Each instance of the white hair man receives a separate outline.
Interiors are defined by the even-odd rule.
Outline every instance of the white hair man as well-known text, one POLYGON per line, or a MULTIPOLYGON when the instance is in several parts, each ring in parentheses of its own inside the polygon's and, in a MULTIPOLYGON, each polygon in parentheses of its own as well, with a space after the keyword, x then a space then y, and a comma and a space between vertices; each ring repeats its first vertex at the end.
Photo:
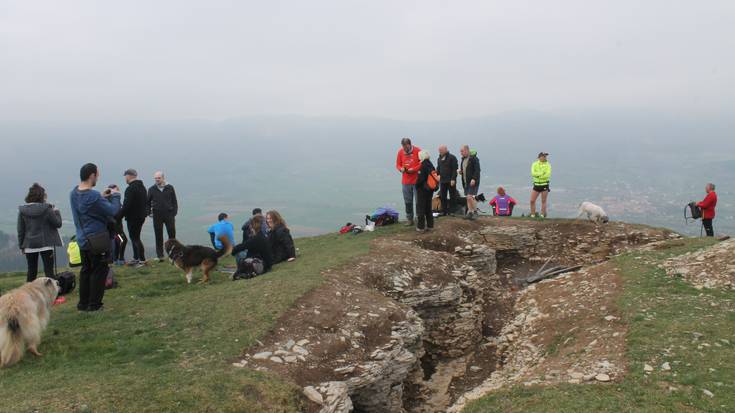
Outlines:
POLYGON ((168 239, 176 238, 175 218, 178 212, 178 203, 176 193, 174 187, 170 184, 166 182, 165 175, 161 170, 154 173, 154 184, 148 190, 148 213, 153 219, 157 258, 159 262, 164 261, 163 234, 163 228, 165 224, 168 239))

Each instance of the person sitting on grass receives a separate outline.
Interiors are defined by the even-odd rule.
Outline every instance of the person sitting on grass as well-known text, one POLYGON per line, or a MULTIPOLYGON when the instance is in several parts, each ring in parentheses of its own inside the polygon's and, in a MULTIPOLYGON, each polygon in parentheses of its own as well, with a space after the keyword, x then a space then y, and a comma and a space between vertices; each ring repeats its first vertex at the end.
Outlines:
POLYGON ((293 239, 285 222, 279 213, 275 210, 267 211, 266 218, 266 222, 269 228, 268 237, 270 247, 273 258, 273 265, 285 261, 291 262, 295 260, 296 254, 293 239))
POLYGON ((505 190, 502 186, 497 188, 497 195, 491 200, 489 204, 493 209, 493 215, 498 216, 512 216, 513 209, 517 202, 511 196, 507 195, 505 190))
POLYGON ((232 255, 237 257, 237 269, 231 278, 234 280, 251 278, 265 273, 271 270, 273 259, 268 239, 262 230, 266 226, 264 217, 261 215, 256 215, 249 220, 248 231, 250 232, 244 242, 234 247, 232 255), (239 258, 238 256, 244 252, 246 253, 245 257, 239 258))
POLYGON ((228 220, 228 214, 224 213, 220 213, 218 216, 218 222, 209 227, 208 231, 212 245, 217 250, 221 250, 225 248, 220 239, 224 236, 226 236, 232 246, 235 244, 234 237, 234 226, 228 220))

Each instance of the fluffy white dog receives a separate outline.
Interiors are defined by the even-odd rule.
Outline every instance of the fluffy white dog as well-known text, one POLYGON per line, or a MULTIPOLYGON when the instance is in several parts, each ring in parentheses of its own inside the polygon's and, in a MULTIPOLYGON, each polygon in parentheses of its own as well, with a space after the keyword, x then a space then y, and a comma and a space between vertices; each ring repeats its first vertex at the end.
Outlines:
POLYGON ((607 223, 609 219, 606 213, 601 207, 590 202, 585 201, 580 204, 577 219, 581 218, 582 216, 586 214, 588 219, 598 224, 603 223, 607 223))

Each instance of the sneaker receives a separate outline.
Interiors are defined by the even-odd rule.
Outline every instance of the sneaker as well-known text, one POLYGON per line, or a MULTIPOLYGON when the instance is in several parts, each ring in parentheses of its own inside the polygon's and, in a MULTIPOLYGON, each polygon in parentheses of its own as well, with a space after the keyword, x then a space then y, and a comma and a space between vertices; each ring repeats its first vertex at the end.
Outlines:
POLYGON ((158 257, 157 260, 160 264, 161 263, 165 261, 165 258, 162 257, 158 257))
POLYGON ((415 224, 413 220, 408 220, 404 225, 408 227, 414 226, 415 224))
POLYGON ((144 261, 138 261, 133 267, 137 269, 140 268, 145 267, 146 265, 144 261))
POLYGON ((416 232, 418 233, 422 233, 427 232, 425 231, 427 230, 423 229, 416 228, 416 232))

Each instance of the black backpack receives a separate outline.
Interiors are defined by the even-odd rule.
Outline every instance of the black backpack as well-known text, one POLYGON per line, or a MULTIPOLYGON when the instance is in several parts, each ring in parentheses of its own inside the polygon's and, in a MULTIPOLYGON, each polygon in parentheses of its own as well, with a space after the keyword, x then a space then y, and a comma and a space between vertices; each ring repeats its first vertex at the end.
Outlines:
POLYGON ((702 216, 702 211, 700 207, 698 206, 696 202, 690 202, 685 209, 685 222, 688 222, 689 219, 693 220, 700 219, 702 216), (687 210, 689 210, 690 214, 691 215, 687 216, 687 210))
POLYGON ((59 296, 65 295, 73 291, 76 286, 76 276, 73 272, 69 271, 58 273, 56 261, 56 251, 54 248, 54 255, 53 253, 54 261, 54 279, 58 282, 59 286, 59 296))

